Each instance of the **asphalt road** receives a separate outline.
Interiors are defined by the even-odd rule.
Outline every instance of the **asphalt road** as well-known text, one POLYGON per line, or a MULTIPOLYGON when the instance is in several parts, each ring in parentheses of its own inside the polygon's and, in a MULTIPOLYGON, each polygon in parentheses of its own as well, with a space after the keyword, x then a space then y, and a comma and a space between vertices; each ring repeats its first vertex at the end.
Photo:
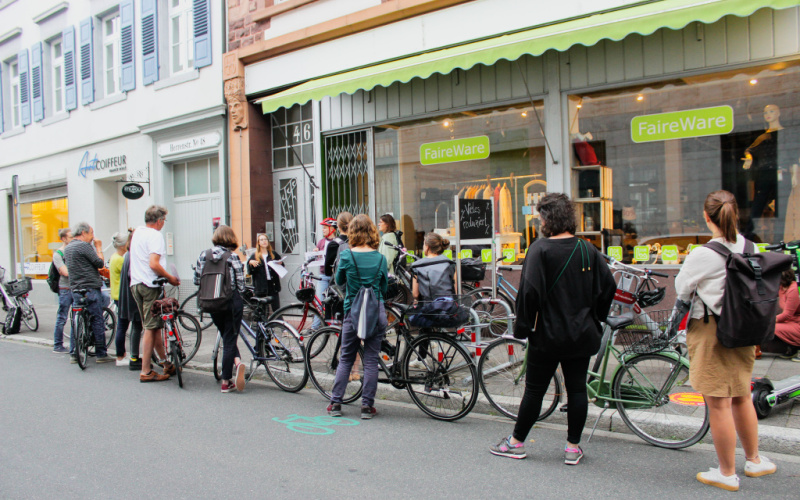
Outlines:
MULTIPOLYGON (((313 418, 325 416, 326 400, 309 388, 295 395, 282 392, 269 382, 250 383, 244 393, 221 394, 214 377, 202 372, 185 372, 185 389, 179 389, 176 381, 154 384, 139 384, 135 371, 91 363, 85 372, 45 347, 0 341, 3 381, 0 385, 0 405, 4 412, 0 428, 0 498, 369 498, 487 498, 534 497, 538 499, 601 498, 729 498, 734 494, 699 484, 694 474, 717 464, 712 448, 703 444, 679 452, 651 447, 635 437, 598 432, 589 444, 584 437, 585 460, 576 468, 563 465, 564 427, 544 423, 531 432, 527 459, 518 461, 491 456, 486 449, 513 428, 509 420, 484 416, 470 416, 452 424, 427 418, 415 406, 379 400, 379 415, 371 421, 358 420, 358 406, 345 407, 346 425, 325 425, 329 419, 309 420, 315 425, 292 429, 291 415, 313 418)), ((750 498, 791 499, 800 498, 800 456, 770 455, 780 465, 776 475, 750 479, 741 474, 741 492, 750 498)))

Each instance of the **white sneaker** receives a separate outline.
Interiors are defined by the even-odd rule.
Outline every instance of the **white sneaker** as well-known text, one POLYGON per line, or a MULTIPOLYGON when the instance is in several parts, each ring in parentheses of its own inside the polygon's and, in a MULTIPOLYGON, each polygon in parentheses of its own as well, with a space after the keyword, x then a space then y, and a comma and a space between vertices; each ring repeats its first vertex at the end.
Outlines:
POLYGON ((422 360, 416 359, 418 360, 411 361, 409 364, 409 368, 417 370, 426 370, 427 368, 425 364, 422 360))
POLYGON ((124 358, 120 360, 116 360, 116 366, 120 367, 123 366, 129 366, 130 362, 130 357, 126 354, 124 358))
POLYGON ((764 455, 759 455, 761 460, 760 463, 755 463, 747 460, 745 466, 745 475, 748 477, 758 477, 775 473, 778 467, 764 455))
POLYGON ((718 468, 712 468, 707 472, 701 472, 696 475, 697 480, 705 484, 717 487, 729 491, 739 491, 739 479, 738 475, 734 474, 730 476, 723 476, 718 468))

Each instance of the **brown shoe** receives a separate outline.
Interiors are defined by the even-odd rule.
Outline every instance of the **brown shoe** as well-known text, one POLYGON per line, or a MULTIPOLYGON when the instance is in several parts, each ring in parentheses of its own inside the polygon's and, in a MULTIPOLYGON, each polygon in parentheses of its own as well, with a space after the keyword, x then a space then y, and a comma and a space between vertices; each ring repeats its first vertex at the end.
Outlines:
POLYGON ((761 359, 762 357, 762 351, 760 345, 756 345, 755 354, 755 359, 761 359))
POLYGON ((140 382, 144 383, 149 382, 158 382, 168 380, 171 376, 167 374, 159 374, 152 370, 147 374, 145 375, 140 374, 140 382))
POLYGON ((176 368, 173 364, 169 362, 165 362, 163 365, 163 371, 165 375, 170 376, 176 373, 176 368))

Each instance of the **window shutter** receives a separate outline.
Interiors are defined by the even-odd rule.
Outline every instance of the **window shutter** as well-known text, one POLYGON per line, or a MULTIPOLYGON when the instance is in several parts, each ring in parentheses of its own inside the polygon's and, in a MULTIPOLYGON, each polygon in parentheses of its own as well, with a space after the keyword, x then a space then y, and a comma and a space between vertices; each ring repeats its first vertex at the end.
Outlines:
POLYGON ((121 36, 120 40, 121 50, 121 90, 126 92, 135 89, 134 34, 134 0, 123 0, 120 4, 120 14, 121 36))
POLYGON ((80 22, 79 31, 80 69, 81 105, 87 105, 94 102, 94 90, 93 37, 93 18, 90 17, 80 22))
POLYGON ((20 105, 21 121, 23 126, 28 126, 31 122, 30 88, 28 50, 24 49, 18 53, 18 67, 20 83, 20 105))
POLYGON ((0 64, 0 134, 4 133, 4 129, 3 98, 3 83, 2 68, 2 64, 0 64))
POLYGON ((194 67, 199 68, 211 65, 212 61, 210 24, 210 0, 193 0, 194 34, 194 67))
POLYGON ((69 111, 77 108, 77 86, 75 76, 75 33, 74 26, 70 26, 62 31, 62 43, 64 58, 65 101, 65 109, 69 111))
POLYGON ((38 42, 31 47, 31 82, 32 92, 33 114, 33 120, 38 122, 44 119, 44 109, 42 71, 43 67, 42 62, 42 43, 38 42))
POLYGON ((159 80, 158 36, 157 0, 142 0, 141 5, 141 26, 143 81, 143 85, 149 85, 159 80))

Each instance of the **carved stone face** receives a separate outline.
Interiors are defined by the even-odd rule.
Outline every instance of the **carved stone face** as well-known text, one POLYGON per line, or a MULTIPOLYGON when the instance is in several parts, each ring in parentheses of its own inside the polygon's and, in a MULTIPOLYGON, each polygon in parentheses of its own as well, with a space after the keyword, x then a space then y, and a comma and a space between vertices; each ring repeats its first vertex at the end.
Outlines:
POLYGON ((229 106, 230 117, 234 124, 235 128, 246 128, 246 116, 244 107, 242 102, 238 101, 233 101, 229 106))

